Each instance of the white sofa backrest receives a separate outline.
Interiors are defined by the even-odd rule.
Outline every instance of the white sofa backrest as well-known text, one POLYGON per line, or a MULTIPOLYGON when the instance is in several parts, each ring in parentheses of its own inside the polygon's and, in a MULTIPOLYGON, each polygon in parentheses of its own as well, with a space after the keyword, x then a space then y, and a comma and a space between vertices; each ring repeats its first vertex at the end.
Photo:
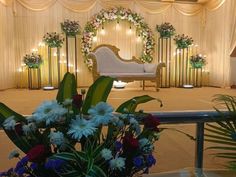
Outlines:
POLYGON ((112 50, 107 47, 103 46, 105 47, 101 47, 95 51, 94 55, 96 56, 97 64, 97 71, 103 73, 141 73, 145 72, 144 68, 144 64, 139 64, 135 62, 126 62, 122 61, 118 58, 117 57, 112 50))

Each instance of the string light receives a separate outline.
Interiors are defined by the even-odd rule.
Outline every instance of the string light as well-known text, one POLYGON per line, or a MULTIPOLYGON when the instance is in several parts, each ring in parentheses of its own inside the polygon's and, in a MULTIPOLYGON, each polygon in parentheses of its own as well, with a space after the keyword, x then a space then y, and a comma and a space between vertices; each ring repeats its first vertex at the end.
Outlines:
POLYGON ((139 34, 136 40, 138 43, 141 41, 141 38, 139 34))
POLYGON ((130 24, 129 30, 127 32, 128 35, 131 35, 132 33, 132 29, 130 24))
POLYGON ((18 68, 17 71, 19 72, 23 72, 23 69, 22 68, 18 68))
POLYGON ((104 35, 105 35, 105 30, 103 25, 102 24, 101 34, 104 35))
POLYGON ((32 51, 33 52, 38 52, 38 49, 37 48, 33 48, 32 51))
POLYGON ((116 25, 116 29, 118 32, 121 28, 119 21, 118 19, 116 25))
POLYGON ((58 53, 54 52, 53 56, 57 56, 57 54, 58 53))
POLYGON ((79 70, 78 68, 76 71, 77 73, 81 71, 79 70))
POLYGON ((93 38, 93 42, 97 42, 97 36, 94 36, 93 38))

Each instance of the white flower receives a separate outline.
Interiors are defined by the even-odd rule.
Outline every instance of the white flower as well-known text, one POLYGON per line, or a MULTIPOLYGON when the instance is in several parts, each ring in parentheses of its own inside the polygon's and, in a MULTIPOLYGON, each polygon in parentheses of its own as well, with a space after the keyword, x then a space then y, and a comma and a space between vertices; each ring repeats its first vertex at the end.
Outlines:
POLYGON ((136 135, 139 135, 141 133, 141 129, 138 122, 135 118, 132 118, 128 121, 130 121, 131 126, 135 131, 136 135))
POLYGON ((111 150, 110 150, 106 148, 104 148, 101 152, 101 156, 106 160, 111 160, 109 159, 113 158, 111 150))
POLYGON ((113 116, 113 108, 111 106, 104 102, 99 102, 97 105, 89 109, 88 112, 91 116, 96 125, 104 124, 104 125, 108 124, 111 119, 113 116))
POLYGON ((112 170, 116 170, 117 169, 121 171, 121 170, 125 168, 125 158, 119 157, 116 158, 111 160, 110 161, 110 167, 112 170))
POLYGON ((68 132, 66 133, 70 135, 71 135, 72 138, 79 140, 83 137, 82 136, 88 137, 88 136, 93 134, 96 130, 95 124, 89 120, 86 120, 82 118, 82 119, 78 116, 77 115, 76 119, 71 121, 70 128, 68 132))
POLYGON ((20 154, 19 153, 17 150, 13 150, 12 153, 11 151, 8 157, 9 160, 15 158, 19 157, 20 154))
POLYGON ((28 125, 24 125, 23 124, 22 129, 25 135, 27 135, 32 132, 35 132, 37 128, 35 124, 36 123, 29 123, 28 125))
POLYGON ((13 116, 8 117, 5 121, 4 121, 2 125, 3 125, 3 127, 7 130, 14 130, 16 123, 17 122, 13 119, 16 117, 13 116))
POLYGON ((46 125, 48 125, 55 122, 59 122, 65 118, 63 117, 66 113, 67 111, 68 110, 64 108, 55 101, 46 101, 42 104, 41 104, 33 114, 33 117, 36 122, 36 123, 40 123, 45 121, 46 123, 46 125))
POLYGON ((64 144, 65 142, 64 134, 62 132, 58 131, 59 132, 51 132, 49 136, 48 137, 50 138, 50 142, 55 145, 60 146, 64 144))
POLYGON ((72 103, 72 99, 65 99, 65 101, 63 103, 64 106, 70 106, 72 103))
POLYGON ((146 138, 143 138, 139 140, 139 147, 142 151, 147 153, 151 152, 154 148, 153 144, 146 138))

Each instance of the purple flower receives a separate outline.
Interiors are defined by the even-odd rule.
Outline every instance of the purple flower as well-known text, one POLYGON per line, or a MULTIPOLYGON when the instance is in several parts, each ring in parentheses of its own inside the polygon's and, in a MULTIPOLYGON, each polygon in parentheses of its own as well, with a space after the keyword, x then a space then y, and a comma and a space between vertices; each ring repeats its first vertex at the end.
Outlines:
POLYGON ((133 162, 135 166, 135 167, 139 168, 142 167, 143 163, 143 158, 139 156, 138 156, 134 158, 133 157, 133 162))
POLYGON ((147 166, 150 167, 153 165, 155 165, 156 161, 154 157, 150 154, 151 155, 148 155, 146 160, 147 162, 147 166))
POLYGON ((65 161, 60 159, 49 159, 45 164, 45 168, 48 169, 52 169, 56 171, 59 171, 62 165, 65 164, 65 161))
POLYGON ((26 171, 24 167, 22 167, 18 169, 17 168, 16 173, 20 176, 22 176, 26 171))
POLYGON ((122 147, 122 143, 118 141, 115 142, 115 147, 116 151, 119 151, 122 147))
POLYGON ((31 169, 34 170, 36 169, 38 165, 36 163, 32 163, 30 166, 31 169))

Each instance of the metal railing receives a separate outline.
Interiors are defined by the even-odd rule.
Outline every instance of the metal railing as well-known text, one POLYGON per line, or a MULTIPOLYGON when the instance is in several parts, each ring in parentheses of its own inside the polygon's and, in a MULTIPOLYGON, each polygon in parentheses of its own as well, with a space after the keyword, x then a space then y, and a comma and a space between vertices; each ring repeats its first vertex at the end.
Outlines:
MULTIPOLYGON (((159 118, 161 124, 190 124, 195 123, 196 125, 196 139, 195 158, 195 176, 198 177, 204 177, 203 166, 203 160, 204 140, 204 124, 207 122, 212 122, 223 121, 224 119, 216 111, 212 110, 213 111, 195 111, 175 112, 161 112, 155 113, 157 112, 151 112, 154 116, 159 118)), ((227 111, 222 112, 226 115, 228 115, 227 111)))

